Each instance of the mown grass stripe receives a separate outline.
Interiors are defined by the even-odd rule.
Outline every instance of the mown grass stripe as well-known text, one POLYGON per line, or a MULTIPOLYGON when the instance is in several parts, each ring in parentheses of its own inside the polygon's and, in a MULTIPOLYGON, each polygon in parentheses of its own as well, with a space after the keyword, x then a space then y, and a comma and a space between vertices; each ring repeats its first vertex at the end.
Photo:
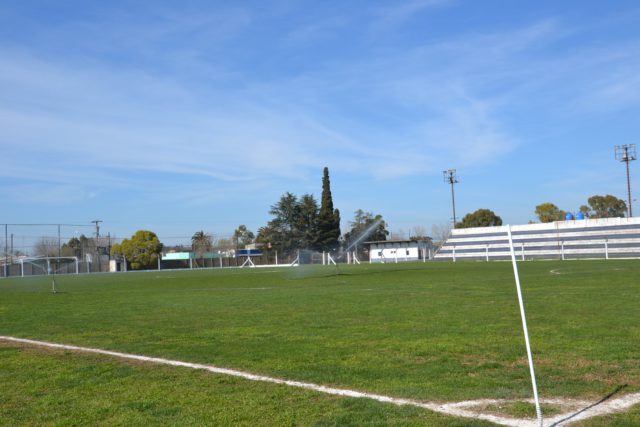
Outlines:
MULTIPOLYGON (((449 415, 468 417, 470 413, 458 409, 454 406, 418 401, 362 392, 353 390, 329 387, 311 383, 276 378, 237 370, 202 364, 119 352, 101 349, 48 342, 8 336, 0 336, 0 340, 8 341, 36 346, 103 355, 155 364, 174 366, 208 371, 214 373, 242 378, 249 380, 285 385, 333 395, 356 398, 364 398, 400 406, 409 405, 449 415)), ((482 419, 509 426, 519 426, 528 425, 528 423, 523 424, 522 420, 517 420, 485 414, 472 414, 473 418, 482 419)))

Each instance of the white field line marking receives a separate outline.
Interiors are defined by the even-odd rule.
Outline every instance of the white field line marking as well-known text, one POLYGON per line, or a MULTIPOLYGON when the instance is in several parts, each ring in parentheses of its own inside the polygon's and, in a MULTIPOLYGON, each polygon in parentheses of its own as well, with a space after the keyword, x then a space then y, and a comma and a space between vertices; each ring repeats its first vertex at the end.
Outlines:
MULTIPOLYGON (((478 400, 448 403, 425 402, 409 399, 398 398, 346 389, 334 388, 316 384, 282 379, 231 369, 202 364, 125 353, 94 348, 84 347, 6 336, 0 336, 0 340, 52 348, 111 356, 122 359, 133 360, 162 365, 191 368, 250 380, 284 385, 334 395, 357 398, 365 398, 400 406, 409 405, 453 416, 486 420, 502 425, 518 427, 533 427, 538 425, 536 419, 519 419, 475 412, 470 408, 481 405, 506 403, 510 401, 504 400, 482 399, 478 400)), ((634 393, 615 399, 611 399, 574 415, 577 411, 560 414, 544 420, 551 425, 563 425, 595 416, 624 411, 640 402, 640 393, 634 393), (565 422, 561 420, 572 417, 565 422)), ((574 406, 588 407, 590 402, 566 399, 543 399, 542 403, 561 404, 570 404, 574 406)))
POLYGON ((550 273, 555 275, 559 275, 564 274, 559 271, 559 269, 554 269, 550 270, 550 273))

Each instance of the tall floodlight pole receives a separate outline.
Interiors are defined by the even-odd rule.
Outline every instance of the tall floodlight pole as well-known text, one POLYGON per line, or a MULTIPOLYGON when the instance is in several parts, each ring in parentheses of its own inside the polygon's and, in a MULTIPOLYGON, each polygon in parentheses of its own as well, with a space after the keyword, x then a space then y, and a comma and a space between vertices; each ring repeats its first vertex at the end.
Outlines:
POLYGON ((99 235, 100 225, 99 225, 102 220, 95 220, 90 222, 95 223, 96 229, 96 252, 98 263, 98 272, 101 272, 100 251, 99 253, 99 235))
POLYGON ((636 147, 634 143, 629 145, 619 145, 615 146, 615 159, 626 163, 627 182, 628 196, 628 216, 632 218, 632 202, 630 180, 630 175, 629 162, 637 159, 636 147))
POLYGON ((453 218, 453 228, 457 227, 456 226, 456 220, 455 201, 454 184, 458 183, 455 169, 448 169, 450 170, 443 171, 444 181, 451 185, 452 204, 453 218))

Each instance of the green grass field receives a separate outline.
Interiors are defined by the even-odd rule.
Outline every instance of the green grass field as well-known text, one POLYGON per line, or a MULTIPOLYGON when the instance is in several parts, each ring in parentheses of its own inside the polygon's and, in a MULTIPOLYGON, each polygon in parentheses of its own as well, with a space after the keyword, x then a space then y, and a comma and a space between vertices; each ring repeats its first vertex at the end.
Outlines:
MULTIPOLYGON (((50 277, 0 280, 0 334, 210 364, 278 377, 411 399, 443 402, 485 398, 529 398, 531 390, 511 263, 493 262, 341 266, 339 275, 333 267, 154 272, 56 277, 58 293, 52 295, 50 277)), ((347 425, 490 425, 484 422, 444 416, 424 410, 327 395, 184 369, 137 364, 103 357, 25 347, 17 344, 0 343, 0 425, 144 424, 347 425)), ((571 397, 597 400, 617 389, 620 394, 640 391, 640 260, 599 261, 529 262, 519 264, 541 397, 571 397)), ((590 421, 591 425, 640 424, 640 411, 635 410, 590 421)))

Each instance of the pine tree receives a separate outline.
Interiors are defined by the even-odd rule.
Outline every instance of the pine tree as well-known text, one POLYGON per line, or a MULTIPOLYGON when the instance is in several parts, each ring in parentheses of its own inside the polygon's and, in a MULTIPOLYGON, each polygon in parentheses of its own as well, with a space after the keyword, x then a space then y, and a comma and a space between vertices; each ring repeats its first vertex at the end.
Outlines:
POLYGON ((321 205, 318 220, 318 235, 316 249, 324 251, 331 251, 337 249, 339 245, 340 229, 340 214, 338 209, 334 210, 330 185, 329 172, 326 166, 323 172, 321 205))

